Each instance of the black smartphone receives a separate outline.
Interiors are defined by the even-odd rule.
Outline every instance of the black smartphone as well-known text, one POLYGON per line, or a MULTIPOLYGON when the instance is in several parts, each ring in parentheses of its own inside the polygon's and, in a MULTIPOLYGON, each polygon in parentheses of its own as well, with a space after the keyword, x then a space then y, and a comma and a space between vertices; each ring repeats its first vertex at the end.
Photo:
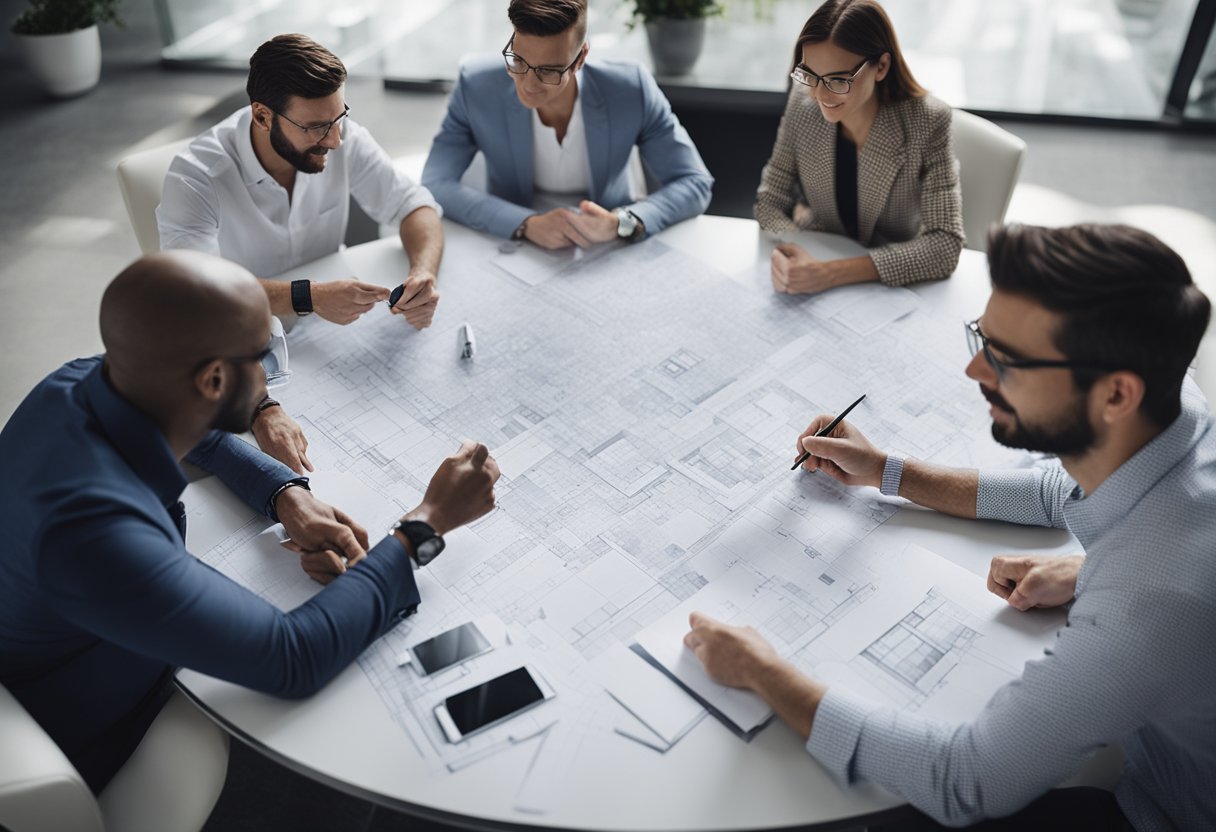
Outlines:
POLYGON ((492 650, 492 645, 473 622, 467 622, 409 648, 415 664, 422 675, 429 675, 461 663, 492 650))
POLYGON ((520 667, 484 683, 451 696, 434 708, 435 715, 449 742, 456 743, 473 734, 498 724, 555 696, 555 692, 541 677, 526 667, 520 667))

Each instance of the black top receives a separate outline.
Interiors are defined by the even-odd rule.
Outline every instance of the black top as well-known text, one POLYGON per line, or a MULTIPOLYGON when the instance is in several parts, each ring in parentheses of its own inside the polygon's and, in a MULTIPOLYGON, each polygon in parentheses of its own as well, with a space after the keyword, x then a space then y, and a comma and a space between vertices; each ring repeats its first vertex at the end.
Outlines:
POLYGON ((858 183, 857 148, 843 133, 842 125, 838 124, 837 129, 835 163, 835 196, 838 213, 848 237, 858 239, 858 183))

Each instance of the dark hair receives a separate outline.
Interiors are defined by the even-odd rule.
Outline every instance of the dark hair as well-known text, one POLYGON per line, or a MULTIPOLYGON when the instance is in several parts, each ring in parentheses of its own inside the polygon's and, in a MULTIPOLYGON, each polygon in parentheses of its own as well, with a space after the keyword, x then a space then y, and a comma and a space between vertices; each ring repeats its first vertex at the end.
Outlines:
POLYGON ((587 0, 511 0, 508 7, 508 17, 515 30, 526 35, 545 37, 561 34, 575 27, 580 40, 585 39, 587 27, 587 0))
POLYGON ((261 45, 250 58, 250 69, 246 89, 251 102, 260 102, 278 114, 286 109, 290 97, 297 96, 307 99, 323 98, 336 92, 346 80, 347 73, 344 64, 331 52, 305 35, 297 34, 283 34, 275 37, 261 45))
POLYGON ((882 6, 875 0, 827 0, 811 16, 804 25, 794 49, 793 66, 801 64, 803 47, 807 44, 830 42, 847 51, 874 61, 887 52, 890 56, 890 68, 885 78, 876 85, 879 102, 898 102, 913 98, 923 97, 927 91, 917 83, 904 59, 891 21, 882 6))
MULTIPOLYGON (((1179 415, 1181 384, 1208 325, 1210 300, 1197 288, 1182 258, 1156 237, 1140 229, 1122 225, 1085 224, 1062 228, 1010 225, 989 230, 987 260, 995 289, 1027 297, 1063 317, 1063 323, 1052 335, 1053 344, 1070 360, 1124 368, 1140 376, 1146 388, 1140 410, 1160 428, 1168 425, 1179 415)), ((1073 377, 1079 389, 1086 391, 1104 374, 1101 370, 1073 369, 1073 377)))

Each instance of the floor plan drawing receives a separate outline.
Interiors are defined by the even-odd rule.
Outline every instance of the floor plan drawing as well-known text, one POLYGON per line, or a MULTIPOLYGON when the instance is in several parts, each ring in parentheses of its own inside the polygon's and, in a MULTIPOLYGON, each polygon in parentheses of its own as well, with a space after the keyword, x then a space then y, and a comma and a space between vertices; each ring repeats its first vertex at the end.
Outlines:
MULTIPOLYGON (((764 591, 738 609, 798 661, 824 662, 897 702, 925 702, 983 640, 948 596, 925 593, 878 632, 854 626, 897 580, 850 554, 899 509, 899 501, 841 485, 823 473, 791 472, 796 438, 817 413, 834 413, 864 392, 868 398, 849 416, 877 445, 944 463, 1021 465, 1025 459, 992 443, 985 407, 962 372, 966 356, 962 329, 951 335, 908 293, 866 286, 840 301, 761 294, 656 239, 554 269, 514 260, 514 271, 454 252, 445 264, 441 304, 432 328, 417 333, 379 308, 345 328, 309 318, 290 332, 294 381, 278 397, 310 437, 314 493, 349 512, 377 540, 394 520, 418 502, 438 464, 468 437, 486 442, 501 464, 497 510, 450 536, 443 556, 418 573, 423 602, 418 613, 368 649, 359 664, 421 754, 448 770, 499 746, 531 737, 604 693, 581 670, 711 590, 725 576, 747 569, 764 591), (551 678, 560 695, 525 718, 452 748, 434 725, 433 706, 458 684, 471 683, 509 659, 536 665, 551 678), (499 616, 513 636, 511 645, 442 678, 421 677, 395 663, 404 645, 483 614, 499 616), (478 352, 472 360, 460 360, 450 336, 461 320, 477 328, 478 352)), ((224 513, 235 532, 193 546, 200 557, 286 609, 318 589, 297 575, 293 557, 276 552, 269 522, 225 501, 207 484, 195 484, 201 512, 224 513)))

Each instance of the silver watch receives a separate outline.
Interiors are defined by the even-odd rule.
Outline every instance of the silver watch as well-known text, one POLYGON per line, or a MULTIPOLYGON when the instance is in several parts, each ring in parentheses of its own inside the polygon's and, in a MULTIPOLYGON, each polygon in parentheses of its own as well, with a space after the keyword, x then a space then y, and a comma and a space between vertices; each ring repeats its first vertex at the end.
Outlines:
POLYGON ((634 240, 642 226, 641 220, 634 214, 626 208, 617 208, 614 212, 618 220, 617 236, 622 239, 627 240, 634 240))

